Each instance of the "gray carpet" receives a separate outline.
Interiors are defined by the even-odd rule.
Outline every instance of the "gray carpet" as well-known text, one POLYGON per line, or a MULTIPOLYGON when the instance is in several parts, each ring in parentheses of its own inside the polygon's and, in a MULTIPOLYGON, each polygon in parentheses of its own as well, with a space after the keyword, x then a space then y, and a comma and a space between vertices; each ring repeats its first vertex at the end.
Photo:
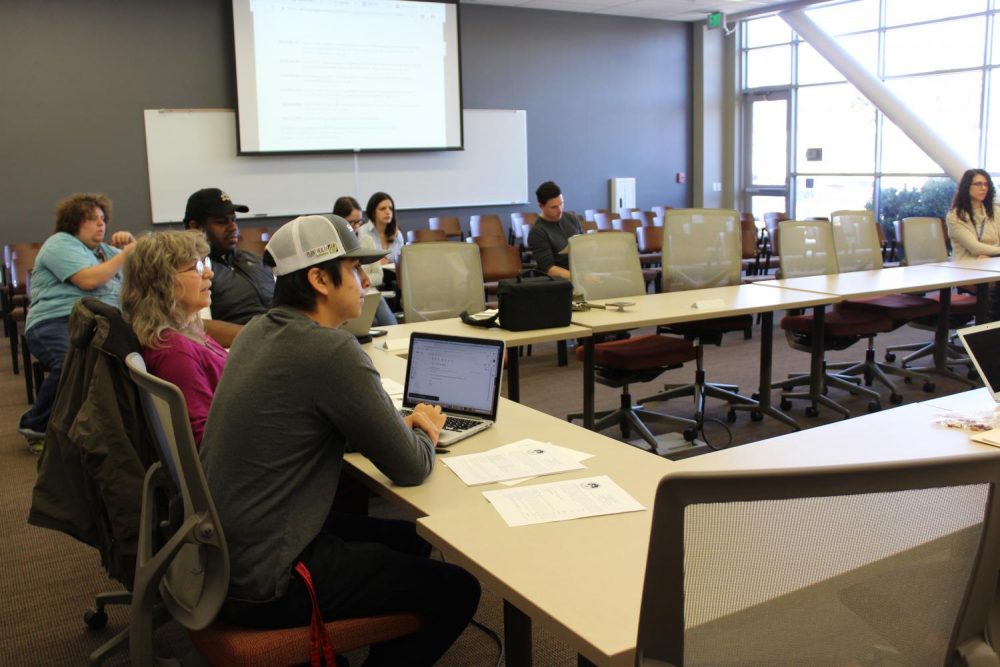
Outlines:
MULTIPOLYGON (((106 630, 88 631, 81 618, 97 593, 120 588, 103 573, 96 551, 60 533, 29 526, 26 522, 37 461, 16 431, 17 417, 27 408, 22 377, 11 374, 9 354, 0 355, 0 467, 3 471, 3 483, 0 487, 0 529, 4 545, 0 551, 0 594, 4 601, 0 615, 3 639, 0 643, 0 665, 84 665, 90 652, 128 624, 128 610, 109 607, 110 621, 106 630)), ((573 360, 565 369, 555 366, 555 345, 538 345, 522 362, 522 400, 528 405, 561 418, 581 408, 581 364, 573 360)), ((753 339, 745 342, 738 334, 729 334, 721 347, 707 347, 705 355, 708 378, 734 382, 747 394, 756 388, 759 334, 757 329, 753 339)), ((444 665, 494 665, 497 658, 497 648, 481 631, 470 627, 439 664, 444 665)), ((545 666, 575 665, 575 654, 538 627, 535 631, 535 664, 545 666)), ((787 433, 789 428, 775 421, 751 422, 745 413, 731 427, 734 445, 787 433)), ((808 366, 808 355, 788 349, 781 332, 775 334, 775 379, 808 366)), ((476 618, 498 633, 502 632, 501 600, 486 590, 476 618)), ((190 650, 181 630, 168 624, 156 637, 161 652, 180 656, 190 650)), ((654 393, 666 382, 688 382, 694 373, 688 368, 668 372, 660 380, 633 388, 636 397, 654 393)), ((879 351, 887 344, 926 339, 930 334, 905 327, 878 339, 879 351)), ((791 412, 807 428, 840 418, 824 409, 818 418, 805 418, 801 406, 791 412)), ((615 407, 619 401, 616 390, 597 386, 597 409, 615 407)), ((905 404, 928 398, 918 385, 898 383, 905 404)), ((867 402, 831 393, 856 414, 865 414, 867 402)), ((726 427, 713 422, 705 431, 712 442, 726 442, 726 427)), ((686 400, 653 406, 679 413, 691 411, 686 400)), ((830 357, 846 360, 863 356, 861 344, 830 357)), ((937 395, 963 389, 957 383, 938 380, 937 395)), ((726 410, 722 404, 713 404, 709 415, 724 423, 726 410)), ((372 512, 382 515, 395 515, 393 509, 375 500, 372 512)), ((123 655, 105 664, 129 664, 123 655)), ((351 655, 353 665, 359 665, 364 654, 351 655)), ((621 436, 609 429, 608 436, 621 436)))

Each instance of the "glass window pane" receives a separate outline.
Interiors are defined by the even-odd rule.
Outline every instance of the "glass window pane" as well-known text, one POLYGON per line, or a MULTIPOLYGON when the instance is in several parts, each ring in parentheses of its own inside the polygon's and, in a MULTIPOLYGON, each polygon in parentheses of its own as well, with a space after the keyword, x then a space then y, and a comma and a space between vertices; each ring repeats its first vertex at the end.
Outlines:
POLYGON ((787 119, 787 102, 784 98, 775 100, 757 100, 752 103, 752 134, 751 183, 755 185, 784 185, 787 177, 787 142, 788 138, 787 119))
MULTIPOLYGON (((952 74, 904 78, 887 81, 887 86, 902 100, 908 104, 935 133, 971 166, 977 164, 980 129, 980 99, 982 87, 982 71, 972 71, 952 74)), ((939 173, 943 169, 934 162, 887 117, 883 125, 882 169, 883 173, 939 173)))
POLYGON ((803 173, 829 173, 874 172, 875 158, 875 109, 852 85, 846 84, 800 88, 798 98, 797 171, 803 173))
POLYGON ((977 17, 888 30, 885 34, 885 72, 887 76, 980 66, 984 64, 986 18, 977 17))
POLYGON ((785 21, 776 16, 746 21, 746 47, 757 47, 790 42, 792 38, 791 29, 785 21))
POLYGON ((759 230, 763 225, 764 214, 768 212, 784 212, 787 210, 786 197, 773 196, 755 195, 751 197, 751 209, 755 219, 755 223, 759 230))
POLYGON ((1000 173, 1000 70, 993 70, 991 74, 992 78, 989 106, 989 121, 987 130, 986 153, 986 169, 992 174, 1000 173))
POLYGON ((880 219, 888 224, 906 217, 945 217, 949 209, 955 190, 955 183, 950 178, 914 176, 906 177, 882 177, 880 187, 880 203, 879 207, 880 219))
MULTIPOLYGON (((803 84, 810 84, 843 81, 844 77, 806 42, 801 42, 798 47, 798 83, 803 84)), ((839 44, 872 73, 877 72, 877 62, 878 34, 873 32, 838 38, 839 44)))
POLYGON ((790 45, 747 50, 747 88, 770 86, 789 85, 791 72, 791 49, 790 45))
POLYGON ((889 26, 912 23, 982 12, 987 9, 986 0, 948 0, 944 2, 940 0, 886 0, 886 25, 889 26))
POLYGON ((795 219, 804 219, 814 217, 829 217, 830 213, 837 210, 858 210, 872 207, 872 201, 874 178, 870 176, 801 176, 796 179, 796 196, 795 219))
POLYGON ((878 0, 860 0, 827 7, 807 10, 805 14, 827 33, 833 35, 874 29, 878 27, 878 0))

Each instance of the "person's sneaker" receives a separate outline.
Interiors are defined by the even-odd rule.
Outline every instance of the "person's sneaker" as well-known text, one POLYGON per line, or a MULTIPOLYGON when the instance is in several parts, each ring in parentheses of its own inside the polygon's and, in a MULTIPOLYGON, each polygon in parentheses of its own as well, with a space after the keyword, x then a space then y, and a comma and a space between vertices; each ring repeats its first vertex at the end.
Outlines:
POLYGON ((33 429, 28 428, 24 427, 19 427, 17 432, 26 438, 29 442, 37 440, 44 440, 45 436, 45 432, 40 432, 33 429))
POLYGON ((44 449, 44 439, 39 439, 37 440, 29 440, 28 445, 27 445, 30 452, 36 455, 40 455, 44 449))

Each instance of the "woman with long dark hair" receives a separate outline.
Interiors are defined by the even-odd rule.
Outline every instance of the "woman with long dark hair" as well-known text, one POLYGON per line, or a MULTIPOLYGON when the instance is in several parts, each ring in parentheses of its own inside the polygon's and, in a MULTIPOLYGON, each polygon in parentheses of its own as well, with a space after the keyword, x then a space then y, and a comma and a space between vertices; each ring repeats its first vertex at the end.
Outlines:
POLYGON ((949 235, 952 242, 954 259, 960 259, 994 256, 1000 256, 1000 210, 995 203, 995 189, 990 175, 983 169, 970 169, 963 174, 953 199, 951 208, 946 219, 949 235))

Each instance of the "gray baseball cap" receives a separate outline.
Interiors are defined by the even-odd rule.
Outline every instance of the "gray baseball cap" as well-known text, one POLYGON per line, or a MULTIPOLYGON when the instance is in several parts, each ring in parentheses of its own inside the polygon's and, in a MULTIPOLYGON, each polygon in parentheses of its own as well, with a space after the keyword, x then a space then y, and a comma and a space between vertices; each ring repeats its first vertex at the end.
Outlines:
POLYGON ((285 224, 273 234, 265 249, 274 261, 274 272, 276 276, 281 276, 331 260, 342 257, 359 259, 362 264, 372 263, 386 256, 388 251, 362 247, 347 221, 335 214, 300 216, 285 224))

